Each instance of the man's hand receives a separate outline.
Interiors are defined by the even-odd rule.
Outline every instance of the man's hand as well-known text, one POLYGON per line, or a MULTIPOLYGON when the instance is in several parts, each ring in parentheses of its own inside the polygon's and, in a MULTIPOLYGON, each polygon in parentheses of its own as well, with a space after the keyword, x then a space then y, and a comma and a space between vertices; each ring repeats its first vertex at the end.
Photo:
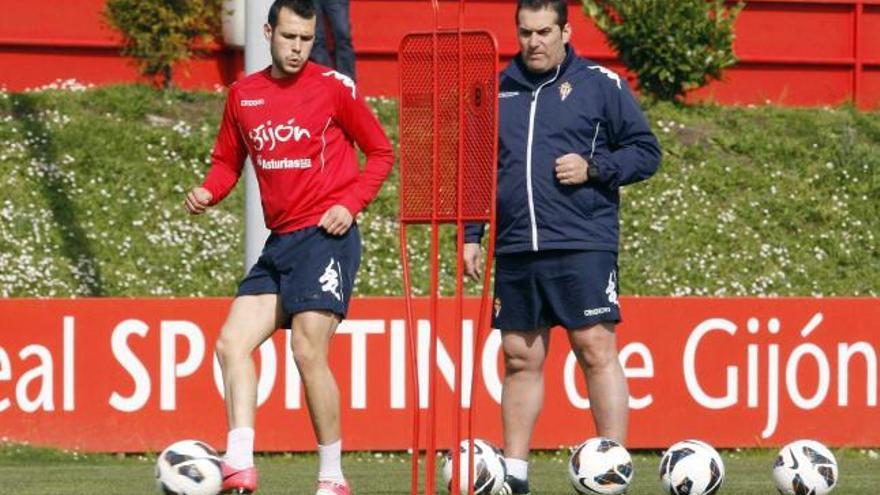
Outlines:
POLYGON ((203 187, 194 187, 185 197, 184 205, 186 210, 193 215, 198 215, 204 213, 209 206, 213 198, 212 193, 203 187))
POLYGON ((576 185, 585 183, 588 179, 588 175, 587 171, 589 166, 587 161, 578 154, 570 153, 556 159, 556 165, 555 170, 556 176, 560 183, 564 185, 576 185))
POLYGON ((482 258, 481 245, 478 243, 465 243, 463 247, 463 252, 464 270, 465 274, 475 281, 480 281, 480 267, 482 263, 482 258))
POLYGON ((329 234, 339 236, 345 233, 350 227, 353 221, 353 216, 343 205, 334 205, 324 214, 317 225, 322 228, 329 234))

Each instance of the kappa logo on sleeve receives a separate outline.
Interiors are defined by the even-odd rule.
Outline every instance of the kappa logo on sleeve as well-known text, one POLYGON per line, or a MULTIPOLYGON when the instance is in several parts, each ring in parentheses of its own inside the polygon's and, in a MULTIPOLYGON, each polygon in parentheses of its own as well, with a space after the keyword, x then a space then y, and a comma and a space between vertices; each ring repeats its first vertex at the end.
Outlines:
POLYGON ((617 88, 621 90, 621 85, 622 85, 620 77, 618 74, 602 66, 596 65, 588 67, 591 69, 597 70, 606 75, 610 79, 616 82, 617 88))
POLYGON ((342 82, 342 84, 351 90, 352 99, 356 99, 356 87, 354 82, 351 78, 344 74, 332 70, 321 74, 324 76, 331 76, 342 82))

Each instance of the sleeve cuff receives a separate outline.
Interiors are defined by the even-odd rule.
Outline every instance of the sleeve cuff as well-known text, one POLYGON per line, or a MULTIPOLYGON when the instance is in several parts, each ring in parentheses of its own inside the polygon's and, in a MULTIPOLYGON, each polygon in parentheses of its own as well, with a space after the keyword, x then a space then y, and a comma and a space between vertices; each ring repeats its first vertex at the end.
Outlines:
POLYGON ((485 226, 482 224, 468 224, 465 226, 464 243, 481 243, 482 238, 484 233, 485 226))
POLYGON ((361 209, 361 203, 356 197, 352 196, 348 196, 342 200, 339 204, 343 206, 350 212, 353 217, 357 216, 361 209))

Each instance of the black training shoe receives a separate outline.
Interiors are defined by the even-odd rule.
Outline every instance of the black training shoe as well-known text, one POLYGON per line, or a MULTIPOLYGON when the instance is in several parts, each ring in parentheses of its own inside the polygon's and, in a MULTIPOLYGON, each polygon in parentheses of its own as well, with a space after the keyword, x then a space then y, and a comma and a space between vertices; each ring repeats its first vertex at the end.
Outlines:
POLYGON ((521 480, 510 475, 506 475, 503 487, 499 493, 501 495, 530 495, 528 480, 521 480))

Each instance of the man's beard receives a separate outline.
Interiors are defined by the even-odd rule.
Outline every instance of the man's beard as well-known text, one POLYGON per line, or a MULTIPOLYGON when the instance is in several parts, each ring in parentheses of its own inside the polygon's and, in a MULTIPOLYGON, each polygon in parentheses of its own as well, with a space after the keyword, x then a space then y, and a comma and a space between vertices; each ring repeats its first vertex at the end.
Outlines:
POLYGON ((304 61, 302 65, 301 64, 297 70, 291 70, 287 68, 284 57, 279 57, 273 52, 275 51, 270 51, 271 56, 273 65, 277 71, 287 76, 291 76, 296 74, 301 71, 304 66, 306 62, 304 61))

